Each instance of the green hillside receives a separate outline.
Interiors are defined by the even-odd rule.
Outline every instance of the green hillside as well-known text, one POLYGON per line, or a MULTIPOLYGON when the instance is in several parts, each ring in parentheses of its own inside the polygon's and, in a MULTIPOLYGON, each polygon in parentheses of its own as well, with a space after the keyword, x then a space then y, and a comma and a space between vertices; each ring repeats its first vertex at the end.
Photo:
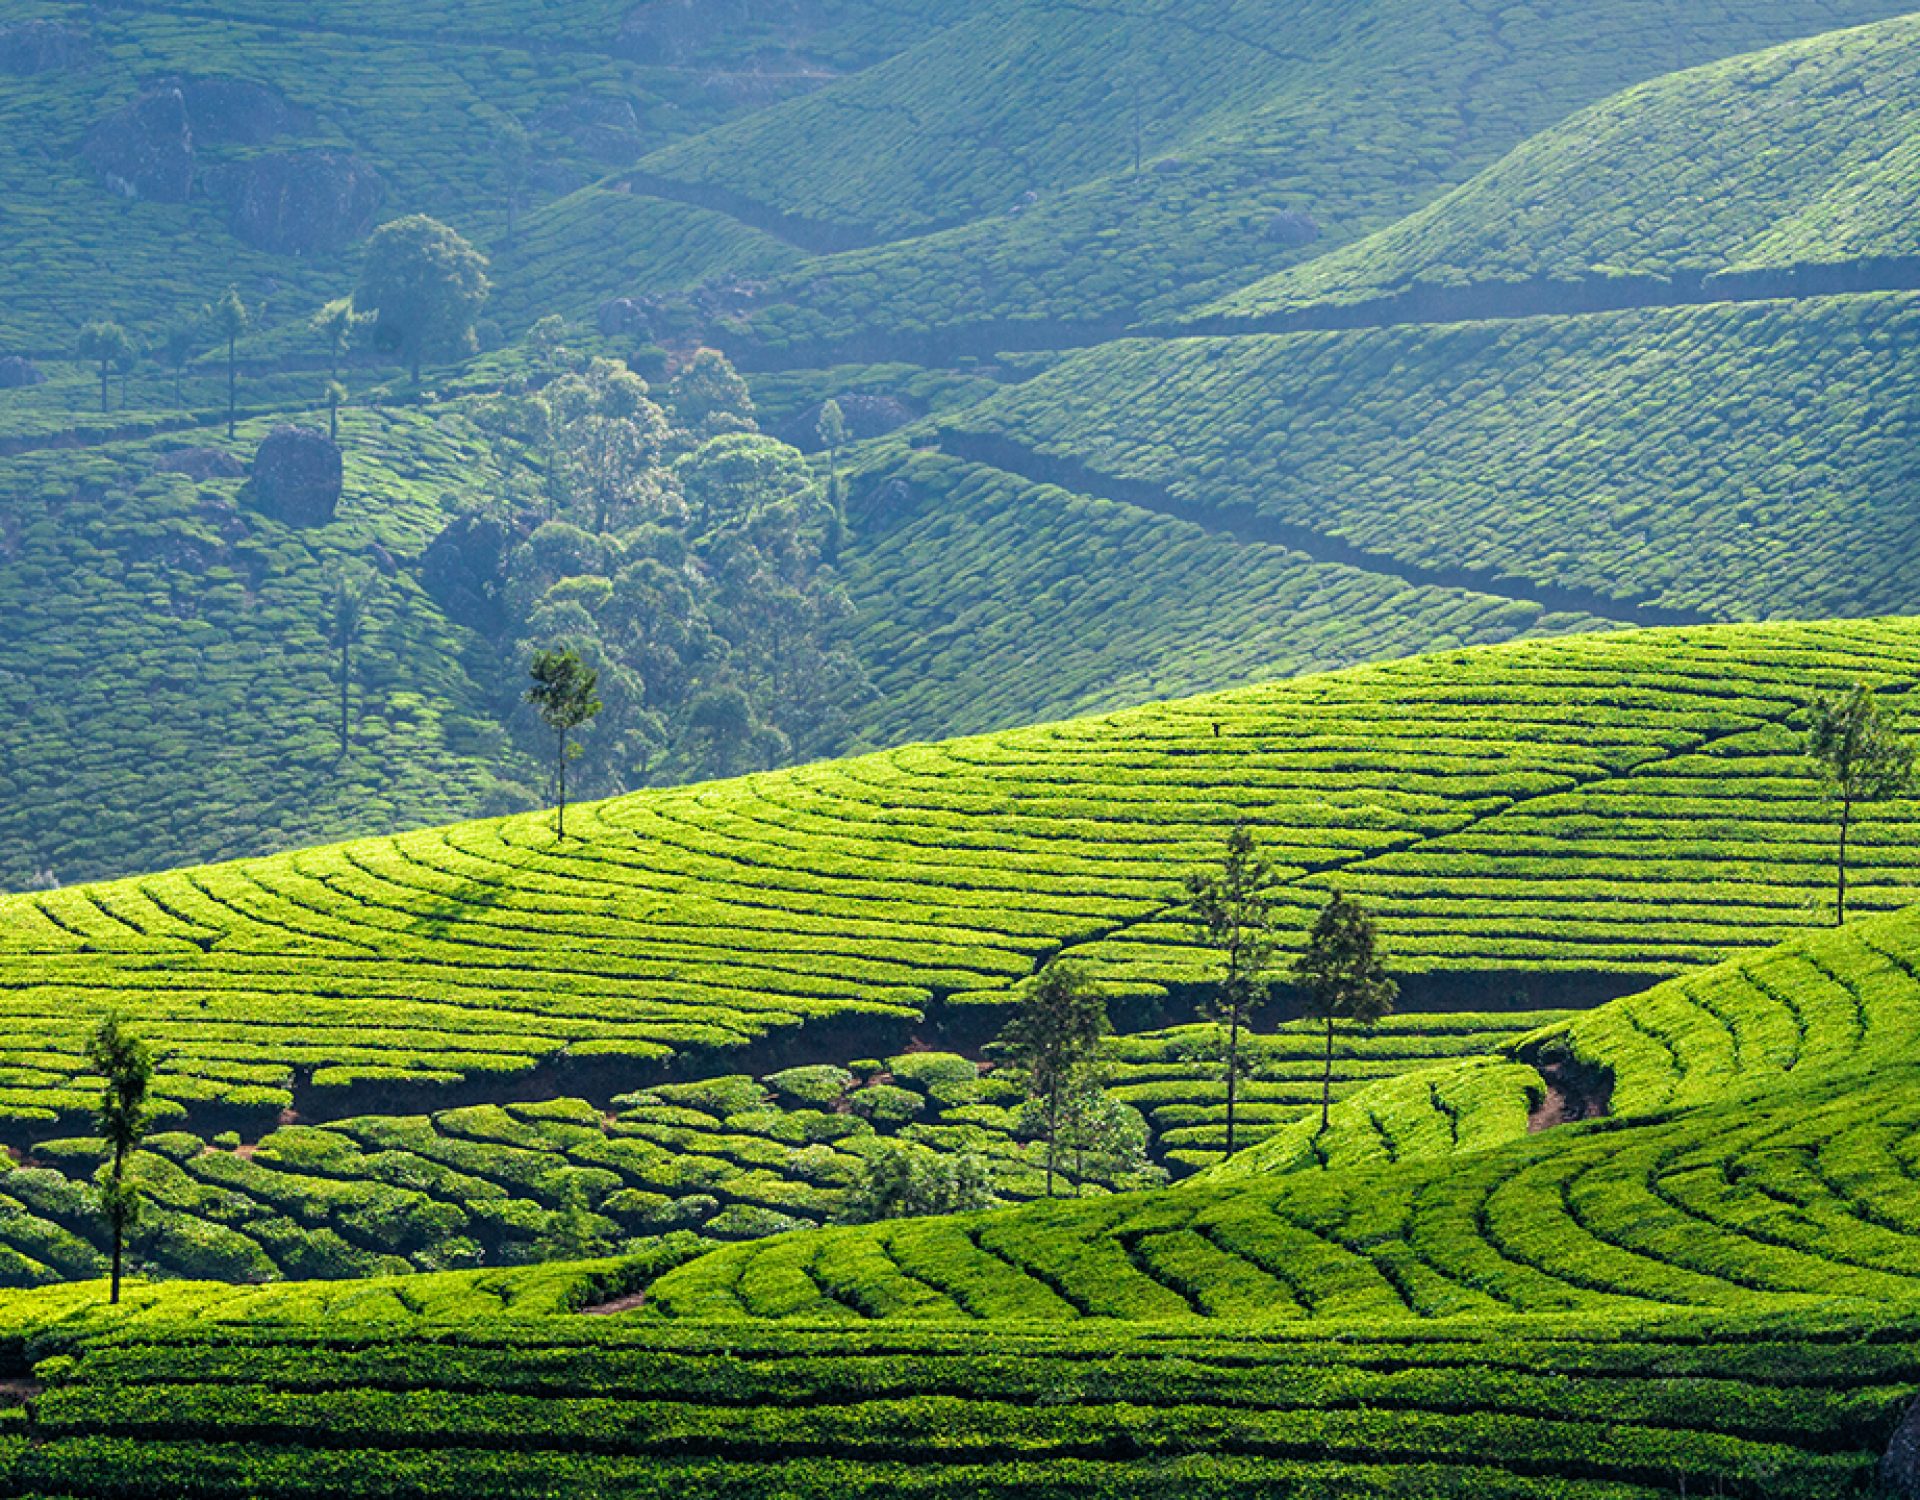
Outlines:
POLYGON ((1413 577, 1542 599, 1562 590, 1590 609, 1675 611, 1720 618, 1900 612, 1916 605, 1906 546, 1916 521, 1910 498, 1916 297, 1900 293, 1356 331, 1118 342, 1084 354, 949 420, 943 442, 961 455, 1289 541, 1307 551, 1413 577))
MULTIPOLYGON (((12 1023, 1 1107, 22 1122, 84 1107, 77 1052, 92 1013, 111 1001, 163 1046, 162 1094, 266 1112, 378 1086, 507 1079, 561 1056, 633 1079, 680 1051, 740 1045, 828 1019, 875 1039, 864 1055, 907 1036, 931 1008, 958 1025, 1060 951, 1088 959, 1117 999, 1150 1006, 1208 977, 1178 904, 1181 876, 1215 857, 1230 826, 1245 818, 1286 877, 1295 941, 1333 884, 1367 897, 1403 971, 1489 975, 1515 970, 1667 974, 1817 923, 1830 876, 1830 823, 1792 727, 1809 699, 1857 679, 1910 690, 1919 650, 1910 621, 1587 636, 1433 657, 1021 731, 615 800, 579 810, 576 841, 555 845, 550 814, 524 815, 207 868, 0 899, 0 987, 12 1023)), ((1916 890, 1905 803, 1861 828, 1857 898, 1864 910, 1905 905, 1916 890)))
MULTIPOLYGON (((1604 1071, 1612 1087, 1608 1119, 1501 1139, 1474 1132, 1487 1111, 1465 1103, 1453 1141, 1424 1140, 1385 1084, 1344 1113, 1325 1156, 1286 1175, 1217 1174, 1159 1193, 784 1237, 694 1257, 687 1239, 662 1241, 624 1264, 368 1282, 346 1289, 139 1288, 122 1318, 63 1288, 15 1295, 0 1331, 42 1358, 11 1421, 0 1419, 0 1471, 17 1490, 91 1495, 187 1486, 196 1494, 545 1494, 558 1484, 643 1496, 702 1481, 747 1494, 1213 1494, 1263 1487, 1308 1494, 1634 1498, 1703 1491, 1750 1497, 1869 1495, 1888 1440, 1920 1385, 1913 1349, 1916 1282, 1911 1037, 1920 1012, 1920 916, 1910 910, 1745 957, 1536 1033, 1516 1049, 1604 1071), (620 1318, 566 1315, 637 1284, 620 1318)), ((1465 1081, 1485 1064, 1435 1070, 1465 1081)))
MULTIPOLYGON (((869 1163, 896 1141, 987 1163, 998 1200, 1021 1203, 1045 1194, 1045 1149, 1022 1125, 1023 1090, 964 1055, 919 1050, 887 1059, 791 1067, 758 1080, 739 1074, 654 1086, 598 1103, 579 1098, 512 1101, 403 1116, 373 1114, 269 1129, 256 1140, 171 1129, 150 1139, 140 1172, 149 1198, 135 1254, 143 1274, 240 1280, 362 1277, 635 1250, 672 1231, 695 1231, 707 1242, 757 1238, 842 1217, 869 1163)), ((1111 1096, 1142 1114, 1152 1166, 1118 1171, 1110 1162, 1068 1160, 1060 1175, 1073 1194, 1140 1187, 1224 1157, 1224 1090, 1214 1029, 1197 1026, 1112 1038, 1102 1058, 1111 1096)), ((101 1157, 93 1138, 36 1139, 16 1163, 0 1160, 0 1285, 43 1285, 100 1273, 108 1245, 84 1189, 101 1157)), ((1407 1014, 1369 1034, 1341 1038, 1335 1053, 1334 1095, 1359 1107, 1381 1080, 1404 1075, 1415 1088, 1436 1062, 1485 1053, 1559 1016, 1557 1012, 1407 1014)), ((1240 1085, 1236 1125, 1241 1145, 1292 1132, 1318 1109, 1321 1039, 1306 1023, 1290 1023, 1248 1044, 1252 1075, 1240 1085)))
POLYGON ((1289 8, 1283 28, 1251 0, 1139 7, 1124 18, 1008 0, 858 76, 682 141, 647 158, 645 174, 807 220, 874 243, 806 263, 757 291, 746 330, 775 359, 812 358, 822 346, 941 352, 1111 335, 1125 321, 1186 308, 1392 223, 1575 109, 1656 74, 1898 11, 1887 5, 1666 6, 1619 0, 1601 7, 1553 3, 1517 12, 1419 0, 1362 8, 1322 3, 1289 8))
POLYGON ((1903 17, 1664 77, 1617 95, 1529 141, 1496 166, 1389 229, 1223 299, 1212 311, 1228 318, 1258 318, 1404 295, 1414 288, 1454 289, 1530 282, 1651 282, 1644 296, 1681 295, 1704 280, 1706 290, 1796 285, 1762 276, 1851 263, 1910 260, 1919 246, 1906 210, 1920 164, 1913 152, 1913 60, 1920 47, 1920 22, 1903 17))

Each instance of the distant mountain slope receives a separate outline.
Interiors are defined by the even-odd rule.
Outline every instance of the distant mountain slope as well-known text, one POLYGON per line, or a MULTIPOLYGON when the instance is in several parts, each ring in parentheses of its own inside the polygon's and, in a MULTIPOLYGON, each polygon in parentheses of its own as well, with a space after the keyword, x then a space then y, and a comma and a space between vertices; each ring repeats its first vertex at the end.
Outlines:
MULTIPOLYGON (((1705 290, 1803 286, 1818 269, 1920 256, 1920 234, 1908 209, 1919 181, 1920 18, 1908 16, 1666 76, 1615 96, 1535 138, 1471 182, 1389 229, 1224 299, 1210 311, 1230 320, 1280 317, 1312 307, 1366 305, 1370 300, 1487 288, 1489 299, 1508 283, 1668 281, 1679 295, 1706 279, 1705 290)), ((1844 287, 1848 271, 1830 273, 1844 287)))
POLYGON ((1597 613, 1644 608, 1721 617, 1855 615, 1920 608, 1911 541, 1920 520, 1914 484, 1920 297, 1903 293, 1356 331, 1120 342, 1084 354, 947 422, 947 447, 1010 469, 1230 525, 1267 526, 1294 545, 1439 582, 1553 600, 1562 591, 1597 613))
MULTIPOLYGON (((309 1099, 418 1106, 468 1078, 488 1085, 560 1060, 630 1087, 668 1056, 803 1032, 886 1050, 923 1022, 965 1024, 1056 952, 1083 958, 1137 1012, 1203 982, 1210 970, 1179 910, 1181 882, 1243 817, 1282 869, 1294 942, 1335 884, 1368 900, 1401 972, 1478 976, 1453 982, 1510 994, 1531 973, 1669 974, 1816 923, 1830 880, 1831 823, 1791 728, 1809 697, 1860 679, 1908 692, 1920 676, 1920 642, 1912 621, 1599 635, 1456 653, 1055 725, 602 803, 569 820, 581 840, 555 846, 549 816, 525 816, 0 901, 0 997, 10 1018, 0 1105, 22 1123, 87 1107, 78 1051, 93 1012, 117 1005, 162 1045, 168 1097, 265 1113, 309 1099)), ((1857 902, 1869 911, 1915 900, 1910 804, 1871 818, 1858 835, 1857 902)))
POLYGON ((1277 14, 1265 0, 1217 0, 1115 12, 1004 0, 873 70, 671 146, 647 159, 645 174, 827 225, 873 244, 806 264, 762 287, 743 330, 771 361, 811 360, 834 348, 922 357, 1108 336, 1133 317, 1168 315, 1392 223, 1572 111, 1646 78, 1831 28, 1899 14, 1896 4, 1669 5, 1641 0, 1549 4, 1520 11, 1463 0, 1392 0, 1364 7, 1316 2, 1277 14))

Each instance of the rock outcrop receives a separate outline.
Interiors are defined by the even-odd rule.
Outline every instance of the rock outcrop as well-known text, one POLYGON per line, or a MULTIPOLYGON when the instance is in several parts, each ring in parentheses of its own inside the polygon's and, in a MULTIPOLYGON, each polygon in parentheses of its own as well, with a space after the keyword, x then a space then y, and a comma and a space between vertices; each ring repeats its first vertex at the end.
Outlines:
POLYGON ((307 122, 305 113, 291 105, 278 90, 264 83, 224 76, 186 77, 165 80, 167 85, 180 89, 197 143, 204 145, 259 145, 288 130, 302 128, 307 122))
POLYGON ((257 508, 287 524, 298 527, 322 526, 333 519, 342 490, 343 468, 340 448, 321 431, 304 427, 284 426, 275 428, 259 446, 252 468, 252 496, 257 508))
POLYGON ((195 178, 194 140, 184 97, 179 87, 169 86, 150 90, 96 124, 83 142, 81 155, 110 189, 127 197, 166 202, 185 202, 192 192, 195 178))
POLYGON ((217 168, 206 175, 208 194, 230 205, 229 227, 236 237, 256 249, 291 255, 325 254, 342 249, 366 232, 385 197, 385 184, 377 170, 356 156, 335 151, 315 150, 267 154, 217 168))
POLYGON ((456 518, 428 545, 422 560, 421 584, 453 622, 492 636, 504 628, 506 621, 502 597, 508 553, 513 541, 507 527, 499 520, 469 515, 456 518))
POLYGON ((9 355, 0 357, 0 389, 14 389, 38 385, 44 382, 46 376, 33 361, 23 356, 9 355))
POLYGON ((1888 1495, 1920 1500, 1920 1399, 1916 1399, 1909 1407, 1904 1419, 1895 1431, 1879 1465, 1879 1478, 1888 1495))

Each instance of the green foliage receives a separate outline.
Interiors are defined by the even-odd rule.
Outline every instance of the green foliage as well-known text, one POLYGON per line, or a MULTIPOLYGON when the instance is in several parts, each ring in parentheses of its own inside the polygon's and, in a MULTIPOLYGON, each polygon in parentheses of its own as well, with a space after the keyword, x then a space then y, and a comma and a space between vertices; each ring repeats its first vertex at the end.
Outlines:
POLYGON ((558 801, 557 838, 565 839, 566 763, 581 752, 567 737, 596 717, 604 706, 598 694, 598 673, 583 663, 576 651, 548 649, 535 653, 528 670, 534 684, 524 695, 546 727, 555 737, 554 780, 558 801))
POLYGON ((1227 1091, 1226 1152, 1235 1151, 1235 1114, 1241 1070, 1241 1036, 1264 992, 1264 974, 1280 941, 1275 931, 1279 902, 1276 888, 1280 879, 1270 860, 1256 853, 1251 830, 1240 822, 1229 832, 1219 868, 1189 872, 1184 881, 1187 903, 1199 942, 1217 953, 1223 973, 1207 1004, 1211 1014, 1228 1028, 1224 1068, 1227 1091))
POLYGON ((1292 975, 1304 998, 1304 1013, 1325 1025, 1326 1044, 1321 1105, 1321 1131, 1328 1129, 1335 1025, 1342 1021, 1370 1029, 1391 1012, 1399 987, 1388 975, 1380 956, 1373 924, 1358 902, 1335 890, 1315 922, 1305 948, 1295 963, 1292 975))
POLYGON ((1910 794, 1914 785, 1914 750, 1888 721, 1871 689, 1858 683, 1847 694, 1823 699, 1814 705, 1807 733, 1807 752, 1838 811, 1839 825, 1835 922, 1845 922, 1848 840, 1856 806, 1884 802, 1910 794))
POLYGON ((418 384, 422 360, 430 356, 454 356, 472 351, 474 344, 473 325, 491 290, 485 257, 455 231, 426 215, 414 214, 385 223, 368 241, 360 281, 353 295, 354 305, 375 318, 374 335, 399 353, 418 384))
POLYGON ((868 1156, 859 1180, 849 1189, 836 1217, 842 1222, 859 1224, 887 1220, 980 1211, 997 1204, 991 1171, 985 1159, 973 1154, 943 1154, 910 1142, 889 1142, 868 1156))

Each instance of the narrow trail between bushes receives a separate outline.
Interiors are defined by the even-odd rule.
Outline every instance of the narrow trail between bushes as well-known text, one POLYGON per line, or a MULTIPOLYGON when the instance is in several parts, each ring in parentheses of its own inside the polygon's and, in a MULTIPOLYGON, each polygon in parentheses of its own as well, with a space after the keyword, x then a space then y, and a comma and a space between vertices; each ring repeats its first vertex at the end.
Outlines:
POLYGON ((1001 435, 945 429, 937 437, 938 448, 952 456, 1031 483, 1045 484, 1180 520, 1236 542, 1283 547, 1316 563, 1343 566, 1419 586, 1438 587, 1536 605, 1547 611, 1579 613, 1624 626, 1669 626, 1723 623, 1723 618, 1693 611, 1624 601, 1589 590, 1537 583, 1531 580, 1473 570, 1427 568, 1356 546, 1331 535, 1241 509, 1227 510, 1189 504, 1159 484, 1101 474, 1073 459, 1043 454, 1001 435))

